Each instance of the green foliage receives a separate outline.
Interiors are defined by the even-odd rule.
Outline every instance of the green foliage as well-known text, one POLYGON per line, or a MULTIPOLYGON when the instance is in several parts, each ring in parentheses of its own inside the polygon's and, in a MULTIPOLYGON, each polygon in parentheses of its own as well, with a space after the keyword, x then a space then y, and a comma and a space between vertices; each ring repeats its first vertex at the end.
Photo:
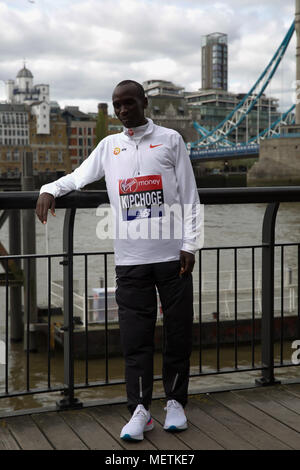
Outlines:
POLYGON ((96 126, 96 145, 105 137, 108 135, 108 129, 107 116, 104 114, 102 109, 98 109, 98 114, 96 126))

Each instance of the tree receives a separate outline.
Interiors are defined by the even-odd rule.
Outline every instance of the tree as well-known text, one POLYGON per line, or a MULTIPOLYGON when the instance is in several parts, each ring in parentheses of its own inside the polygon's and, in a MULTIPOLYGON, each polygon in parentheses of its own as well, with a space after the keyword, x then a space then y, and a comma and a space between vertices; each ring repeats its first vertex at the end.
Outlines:
POLYGON ((103 109, 100 108, 102 107, 98 107, 98 113, 96 127, 96 145, 105 137, 108 135, 108 129, 107 114, 104 113, 103 109))

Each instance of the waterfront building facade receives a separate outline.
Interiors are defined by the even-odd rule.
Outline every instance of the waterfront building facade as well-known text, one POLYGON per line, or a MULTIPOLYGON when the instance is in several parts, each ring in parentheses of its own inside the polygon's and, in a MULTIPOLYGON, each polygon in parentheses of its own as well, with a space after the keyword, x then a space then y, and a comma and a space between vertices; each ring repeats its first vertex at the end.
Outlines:
POLYGON ((66 122, 61 116, 59 108, 52 106, 50 110, 49 122, 50 128, 48 134, 38 134, 37 116, 31 112, 31 107, 24 104, 0 104, 0 176, 3 178, 16 178, 20 177, 22 170, 22 159, 24 152, 32 152, 33 156, 33 166, 34 174, 60 172, 66 172, 70 171, 68 141, 66 127, 66 122))
POLYGON ((30 149, 33 154, 33 165, 35 174, 44 173, 53 173, 57 172, 62 173, 67 173, 71 171, 71 164, 69 156, 69 150, 67 128, 67 124, 65 120, 62 116, 61 110, 56 102, 52 102, 50 108, 49 133, 45 135, 36 132, 37 126, 37 116, 31 113, 30 118, 30 149))
POLYGON ((19 177, 20 173, 22 157, 24 151, 29 150, 30 120, 30 112, 28 107, 23 104, 0 104, 0 177, 19 177))
POLYGON ((0 105, 0 171, 1 177, 19 177, 22 170, 22 157, 25 152, 33 152, 33 162, 34 174, 49 173, 64 173, 70 170, 69 154, 66 122, 62 117, 58 103, 50 101, 50 90, 48 84, 33 85, 33 74, 25 66, 19 71, 15 80, 7 80, 6 85, 6 102, 0 105))
POLYGON ((93 115, 84 113, 76 106, 66 106, 62 112, 62 116, 65 120, 67 128, 68 141, 70 160, 70 165, 72 170, 81 164, 89 155, 95 147, 96 141, 96 120, 93 115))

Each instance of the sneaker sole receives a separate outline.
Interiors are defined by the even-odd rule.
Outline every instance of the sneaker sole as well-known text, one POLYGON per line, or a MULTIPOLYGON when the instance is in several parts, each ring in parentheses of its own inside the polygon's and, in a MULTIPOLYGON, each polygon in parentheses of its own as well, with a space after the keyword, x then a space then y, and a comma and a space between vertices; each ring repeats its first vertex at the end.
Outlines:
POLYGON ((123 435, 125 436, 121 436, 121 439, 127 441, 139 441, 143 440, 144 436, 142 435, 143 436, 138 436, 132 437, 131 435, 127 434, 123 435))
POLYGON ((187 423, 181 426, 174 426, 174 425, 167 427, 164 426, 164 430, 170 432, 178 432, 186 430, 188 426, 187 427, 187 423))

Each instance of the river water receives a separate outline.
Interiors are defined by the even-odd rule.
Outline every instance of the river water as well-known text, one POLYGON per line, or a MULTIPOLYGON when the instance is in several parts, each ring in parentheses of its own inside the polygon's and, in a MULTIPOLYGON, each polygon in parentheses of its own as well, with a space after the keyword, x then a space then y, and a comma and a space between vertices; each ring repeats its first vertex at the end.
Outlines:
MULTIPOLYGON (((261 244, 262 223, 266 204, 251 204, 247 205, 218 205, 205 207, 205 247, 257 245, 261 244)), ((95 234, 99 220, 95 209, 77 210, 74 235, 74 252, 113 251, 113 240, 99 240, 95 234)), ((62 253, 62 239, 64 210, 56 210, 56 217, 49 216, 47 227, 36 221, 36 250, 37 254, 52 253, 62 253)), ((296 203, 291 204, 285 203, 280 206, 277 217, 276 230, 276 243, 298 243, 300 239, 300 206, 296 203)), ((26 372, 26 357, 21 343, 9 344, 9 391, 16 391, 24 389, 26 372)), ((61 396, 57 393, 52 393, 1 400, 1 409, 7 410, 39 407, 54 404, 61 396)), ((244 373, 237 373, 191 379, 191 391, 203 390, 228 384, 249 382, 244 373)), ((30 388, 45 388, 47 383, 47 355, 43 352, 30 354, 30 388)), ((106 386, 77 392, 76 396, 85 400, 118 398, 125 399, 125 386, 106 386)), ((102 256, 90 256, 88 260, 88 291, 92 294, 92 288, 100 286, 100 279, 104 277, 104 264, 102 256)), ((46 259, 37 260, 37 292, 39 305, 47 305, 47 270, 46 259)), ((251 249, 238 250, 237 266, 239 283, 248 282, 250 278, 251 260, 251 249)), ((63 382, 63 353, 57 346, 51 358, 51 385, 60 387, 63 382)), ((204 278, 214 286, 216 265, 216 252, 204 251, 202 282, 204 278)), ((221 281, 228 282, 227 273, 234 269, 233 250, 221 251, 220 265, 221 281)), ((103 359, 89 359, 89 380, 92 382, 105 379, 104 363, 103 359)), ((82 294, 84 290, 84 257, 77 257, 74 262, 74 272, 75 286, 82 294)), ((285 248, 285 270, 292 269, 294 278, 297 271, 297 247, 285 248)), ((121 358, 111 358, 109 365, 109 378, 123 378, 123 362, 121 358)), ((5 288, 0 286, 0 339, 5 340, 5 288)), ((216 350, 210 349, 203 352, 203 371, 216 368, 216 350)), ((85 383, 85 361, 75 360, 75 383, 85 383)), ((223 348, 221 352, 221 367, 233 367, 233 351, 229 348, 223 348)), ((238 355, 240 367, 249 364, 251 354, 248 346, 240 346, 238 355)), ((62 259, 53 259, 52 264, 52 280, 63 280, 62 266, 58 263, 62 259)), ((115 286, 114 263, 114 256, 108 256, 108 286, 115 286)), ((294 377, 298 372, 296 367, 285 370, 279 369, 277 376, 294 377)), ((1 242, 8 248, 8 222, 1 228, 1 242)), ((161 355, 155 354, 155 375, 161 375, 161 355)), ((191 362, 193 373, 198 371, 198 352, 194 351, 191 362)), ((0 364, 0 393, 4 393, 4 378, 5 366, 0 364)), ((198 260, 194 270, 194 290, 199 291, 198 260)), ((284 346, 284 358, 290 361, 291 345, 288 341, 284 346)), ((160 382, 155 382, 154 394, 162 394, 163 390, 160 382)), ((256 251, 256 268, 259 273, 261 250, 256 251)), ((280 266, 280 250, 276 249, 276 268, 280 266)), ((261 359, 258 346, 255 357, 258 365, 261 359)), ((258 372, 247 374, 254 377, 260 376, 258 372)))

